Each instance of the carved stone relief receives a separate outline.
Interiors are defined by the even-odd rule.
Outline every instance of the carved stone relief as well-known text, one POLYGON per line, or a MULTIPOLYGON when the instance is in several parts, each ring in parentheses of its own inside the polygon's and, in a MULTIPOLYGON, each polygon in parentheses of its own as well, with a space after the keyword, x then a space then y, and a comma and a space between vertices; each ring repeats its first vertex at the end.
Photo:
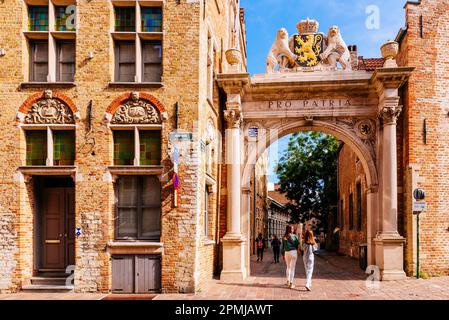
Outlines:
POLYGON ((114 114, 111 121, 112 124, 161 124, 161 119, 160 114, 154 106, 147 102, 139 99, 138 93, 133 93, 131 99, 120 105, 114 114))
POLYGON ((40 100, 33 104, 27 113, 25 117, 24 122, 28 124, 74 124, 75 122, 73 113, 69 107, 61 101, 57 99, 53 99, 51 91, 47 90, 44 95, 44 98, 40 100))

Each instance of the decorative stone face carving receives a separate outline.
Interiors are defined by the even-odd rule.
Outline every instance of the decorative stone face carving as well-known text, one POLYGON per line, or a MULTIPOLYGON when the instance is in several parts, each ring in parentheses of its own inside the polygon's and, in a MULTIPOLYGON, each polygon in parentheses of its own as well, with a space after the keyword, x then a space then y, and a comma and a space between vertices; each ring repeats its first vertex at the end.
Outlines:
POLYGON ((139 95, 136 91, 131 94, 131 99, 120 105, 114 114, 111 121, 112 124, 161 124, 161 117, 159 113, 155 107, 149 103, 145 101, 139 99, 139 95))
POLYGON ((242 115, 240 110, 225 110, 224 113, 225 121, 226 119, 229 128, 239 128, 242 121, 243 120, 242 115))
POLYGON ((53 99, 51 90, 46 90, 44 94, 44 98, 33 104, 28 112, 25 117, 24 122, 28 124, 75 124, 74 116, 70 108, 61 101, 57 99, 53 99))

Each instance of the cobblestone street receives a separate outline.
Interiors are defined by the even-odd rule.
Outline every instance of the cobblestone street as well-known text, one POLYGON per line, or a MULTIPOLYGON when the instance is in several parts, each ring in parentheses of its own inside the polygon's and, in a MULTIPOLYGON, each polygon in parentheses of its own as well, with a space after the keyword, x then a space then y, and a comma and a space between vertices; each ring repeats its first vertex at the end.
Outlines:
MULTIPOLYGON (((296 272, 296 288, 290 290, 285 284, 285 263, 281 260, 279 264, 272 264, 272 255, 270 250, 265 252, 264 262, 256 262, 256 258, 252 256, 252 276, 243 283, 230 284, 215 280, 211 281, 207 289, 196 294, 161 294, 156 296, 155 300, 250 300, 254 299, 277 300, 362 300, 366 299, 373 300, 449 300, 449 276, 429 279, 429 280, 410 278, 403 281, 385 282, 380 282, 378 289, 366 288, 366 276, 358 266, 357 260, 342 256, 338 256, 322 252, 316 256, 312 291, 308 292, 305 288, 304 267, 302 261, 298 258, 296 272)), ((6 294, 0 295, 0 300, 84 300, 121 299, 120 295, 63 293, 26 293, 22 292, 15 294, 6 294)), ((136 295, 125 295, 123 299, 149 299, 149 297, 136 295)))
POLYGON ((184 300, 189 299, 236 300, 259 299, 278 300, 292 299, 303 300, 361 300, 365 299, 374 300, 449 300, 449 277, 434 278, 427 280, 411 278, 402 281, 386 282, 379 282, 379 289, 369 289, 366 285, 366 276, 358 265, 358 261, 347 257, 326 254, 324 252, 316 256, 312 291, 308 292, 305 288, 305 275, 302 260, 298 259, 296 271, 296 288, 290 290, 285 283, 285 263, 281 260, 279 264, 272 264, 272 256, 270 250, 265 253, 264 262, 255 262, 256 258, 252 256, 252 276, 243 284, 226 284, 216 280, 212 281, 208 288, 196 295, 185 295, 173 294, 159 295, 155 299, 179 299, 184 300))

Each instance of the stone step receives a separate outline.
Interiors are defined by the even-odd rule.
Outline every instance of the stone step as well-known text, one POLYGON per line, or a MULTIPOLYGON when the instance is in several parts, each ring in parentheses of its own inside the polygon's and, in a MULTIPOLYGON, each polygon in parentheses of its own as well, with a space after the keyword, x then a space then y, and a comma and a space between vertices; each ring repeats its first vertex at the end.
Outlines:
POLYGON ((49 278, 66 278, 70 276, 70 274, 67 274, 63 272, 39 272, 36 276, 36 277, 49 278))
POLYGON ((55 285, 40 285, 32 284, 30 285, 26 285, 22 287, 22 291, 25 292, 66 292, 73 291, 74 287, 75 286, 55 285))
POLYGON ((52 277, 42 276, 38 276, 36 277, 32 277, 31 280, 31 284, 34 285, 50 285, 65 286, 67 278, 68 277, 52 277))

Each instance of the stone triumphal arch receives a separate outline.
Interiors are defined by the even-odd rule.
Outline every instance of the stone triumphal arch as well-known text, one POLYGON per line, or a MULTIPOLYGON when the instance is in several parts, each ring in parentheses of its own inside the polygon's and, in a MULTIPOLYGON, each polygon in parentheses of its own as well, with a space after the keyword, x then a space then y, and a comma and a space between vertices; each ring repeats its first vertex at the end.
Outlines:
POLYGON ((281 137, 297 131, 320 131, 333 135, 351 147, 362 163, 367 179, 367 215, 368 263, 379 267, 382 280, 394 280, 404 278, 403 257, 404 238, 399 235, 397 219, 397 180, 396 121, 401 112, 399 90, 411 75, 412 68, 398 67, 395 61, 396 43, 391 42, 382 50, 385 60, 384 66, 373 72, 353 69, 346 53, 340 46, 345 46, 337 27, 332 27, 327 36, 317 32, 318 24, 315 20, 303 20, 298 25, 298 34, 289 39, 284 28, 279 31, 267 60, 267 74, 251 76, 239 71, 237 64, 231 72, 218 75, 218 81, 227 96, 225 116, 228 125, 225 137, 225 146, 227 169, 227 232, 223 239, 223 268, 220 279, 231 281, 243 281, 249 274, 250 240, 250 178, 252 169, 258 158, 269 145, 281 137), (312 51, 304 51, 308 43, 322 43, 319 48, 312 46, 312 51))

